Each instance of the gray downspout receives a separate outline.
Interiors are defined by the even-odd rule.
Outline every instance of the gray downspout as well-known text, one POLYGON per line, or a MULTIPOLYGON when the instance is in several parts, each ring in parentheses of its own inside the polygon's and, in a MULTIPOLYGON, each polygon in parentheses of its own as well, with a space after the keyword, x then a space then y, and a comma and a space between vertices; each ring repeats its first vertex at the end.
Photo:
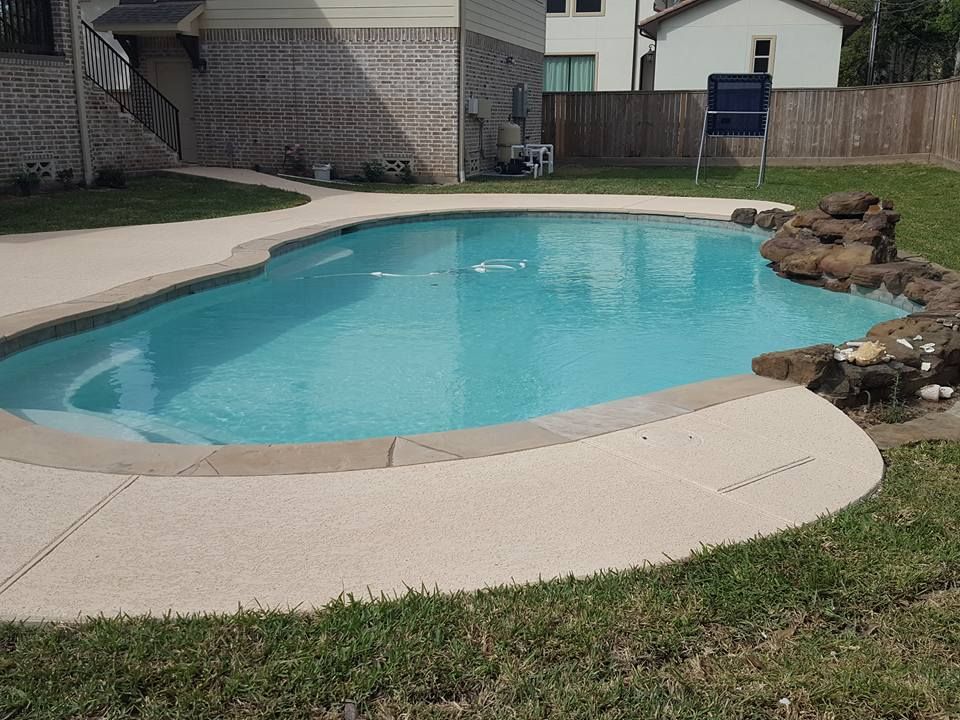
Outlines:
POLYGON ((70 16, 70 26, 72 46, 72 59, 78 120, 82 170, 84 182, 89 186, 93 184, 94 174, 87 118, 86 97, 84 78, 83 56, 81 34, 81 16, 77 0, 69 0, 68 8, 70 16))
POLYGON ((638 62, 639 40, 640 30, 639 32, 640 9, 640 2, 643 0, 636 0, 635 15, 635 19, 633 29, 634 38, 633 47, 633 59, 632 64, 631 91, 637 90, 638 81, 637 76, 638 62))
POLYGON ((458 179, 461 184, 466 181, 465 156, 465 101, 466 49, 466 32, 464 24, 464 0, 459 0, 459 9, 458 26, 459 34, 459 76, 458 99, 458 179))

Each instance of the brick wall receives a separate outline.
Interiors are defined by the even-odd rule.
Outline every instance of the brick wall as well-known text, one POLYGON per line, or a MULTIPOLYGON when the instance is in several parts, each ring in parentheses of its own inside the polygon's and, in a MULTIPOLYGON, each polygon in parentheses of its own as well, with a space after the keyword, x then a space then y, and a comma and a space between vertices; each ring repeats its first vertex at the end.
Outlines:
POLYGON ((529 87, 529 114, 526 124, 526 141, 539 142, 541 137, 542 115, 543 54, 472 32, 467 32, 465 47, 465 96, 493 100, 492 118, 483 124, 483 158, 480 151, 481 124, 475 117, 466 116, 465 121, 465 154, 468 173, 492 169, 496 163, 498 127, 511 119, 513 87, 520 83, 527 83, 529 87))
POLYGON ((272 170, 281 166, 284 144, 303 144, 309 162, 332 162, 339 177, 357 174, 366 160, 411 160, 415 174, 425 180, 450 181, 457 178, 458 46, 458 30, 451 28, 324 29, 294 29, 212 30, 202 34, 202 55, 208 64, 207 72, 193 74, 200 163, 241 167, 258 164, 272 170))
POLYGON ((95 85, 91 80, 87 79, 85 87, 88 118, 88 129, 93 163, 95 170, 107 165, 119 166, 130 172, 168 168, 180 165, 178 154, 170 148, 132 116, 122 111, 116 101, 95 85))
POLYGON ((33 159, 53 159, 58 169, 72 167, 79 178, 81 171, 79 134, 71 57, 71 34, 69 22, 69 7, 66 0, 52 0, 56 56, 0 54, 0 186, 6 185, 22 170, 24 162, 33 159))

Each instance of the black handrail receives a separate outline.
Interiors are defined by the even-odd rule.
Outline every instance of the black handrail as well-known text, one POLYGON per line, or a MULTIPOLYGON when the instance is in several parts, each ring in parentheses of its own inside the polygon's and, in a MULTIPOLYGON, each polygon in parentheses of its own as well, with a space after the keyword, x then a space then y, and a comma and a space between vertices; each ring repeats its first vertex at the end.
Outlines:
POLYGON ((92 27, 84 21, 83 26, 84 70, 86 76, 118 103, 121 108, 140 122, 181 156, 181 144, 178 108, 151 83, 92 27))

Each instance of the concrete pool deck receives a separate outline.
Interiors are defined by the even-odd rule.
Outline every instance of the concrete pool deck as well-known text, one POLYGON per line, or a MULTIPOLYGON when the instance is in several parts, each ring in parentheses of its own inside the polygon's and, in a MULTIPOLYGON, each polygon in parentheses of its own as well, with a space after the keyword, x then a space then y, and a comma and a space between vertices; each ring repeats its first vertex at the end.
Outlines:
MULTIPOLYGON (((500 433, 511 442, 472 458, 469 444, 438 446, 423 439, 394 439, 386 453, 390 467, 344 472, 257 475, 257 450, 234 459, 247 477, 231 477, 231 468, 171 477, 123 471, 122 456, 98 457, 113 473, 71 470, 0 459, 0 618, 71 619, 90 614, 233 611, 239 606, 313 607, 346 592, 358 595, 401 592, 407 587, 466 589, 630 566, 684 556, 701 545, 743 540, 816 518, 868 494, 882 478, 883 461, 871 440, 842 413, 805 389, 748 376, 714 381, 579 412, 577 423, 594 431, 571 433, 569 418, 542 419, 531 432, 545 442, 531 442, 508 428, 500 433)), ((195 173, 297 189, 314 198, 308 205, 273 213, 169 225, 0 237, 1 324, 15 313, 33 313, 146 278, 227 261, 236 245, 286 233, 293 238, 316 226, 370 217, 456 210, 566 210, 649 213, 724 220, 738 206, 774 207, 772 203, 636 196, 380 195, 314 188, 245 171, 192 169, 195 173)))

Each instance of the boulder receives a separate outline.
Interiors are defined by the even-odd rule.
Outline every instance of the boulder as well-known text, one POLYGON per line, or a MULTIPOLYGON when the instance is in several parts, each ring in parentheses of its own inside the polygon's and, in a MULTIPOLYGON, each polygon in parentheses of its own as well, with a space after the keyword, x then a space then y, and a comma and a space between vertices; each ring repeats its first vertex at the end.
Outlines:
POLYGON ((752 208, 739 208, 734 210, 731 216, 731 221, 738 224, 746 226, 753 226, 758 213, 756 209, 752 208))
POLYGON ((834 347, 830 343, 791 350, 767 353, 754 358, 752 362, 753 372, 758 375, 792 382, 815 389, 833 364, 834 347))
MULTIPOLYGON (((899 363, 891 362, 861 367, 848 362, 836 362, 824 376, 819 387, 815 389, 822 395, 826 396, 836 405, 842 407, 852 407, 869 399, 874 401, 889 395, 890 391, 907 369, 899 363)), ((911 368, 910 372, 917 372, 911 368)))
POLYGON ((919 369, 923 362, 918 344, 911 342, 911 348, 896 341, 896 339, 888 337, 879 340, 883 346, 887 355, 891 356, 895 360, 905 365, 919 369))
POLYGON ((818 244, 787 256, 779 262, 779 271, 787 276, 796 277, 821 277, 820 260, 833 250, 833 246, 818 244))
POLYGON ((873 288, 878 288, 883 284, 893 295, 900 295, 908 282, 916 275, 923 272, 925 265, 909 261, 874 264, 859 267, 850 275, 853 283, 862 287, 873 288))
POLYGON ((960 282, 955 282, 943 286, 938 290, 929 295, 927 299, 926 308, 927 312, 948 314, 960 312, 960 282))
POLYGON ((794 212, 777 209, 762 211, 756 215, 755 224, 761 228, 771 230, 779 230, 789 220, 795 216, 794 212))
POLYGON ((847 233, 851 231, 860 221, 853 219, 837 219, 832 218, 828 219, 820 220, 814 222, 811 229, 822 241, 832 243, 843 239, 847 233))
POLYGON ((822 258, 820 265, 821 271, 841 280, 850 277, 856 268, 872 263, 874 249, 870 246, 858 243, 831 248, 831 252, 822 258))
POLYGON ((798 212, 788 223, 789 226, 799 229, 804 228, 811 228, 814 223, 820 220, 826 220, 831 218, 831 216, 819 209, 798 212))
POLYGON ((765 259, 778 263, 790 255, 820 244, 819 240, 808 230, 794 231, 789 230, 785 227, 774 236, 761 245, 760 252, 765 259))
POLYGON ((823 287, 829 291, 843 293, 848 293, 850 290, 851 283, 849 279, 829 278, 825 280, 823 287))
POLYGON ((926 305, 930 297, 944 287, 944 283, 939 281, 923 277, 914 277, 905 284, 902 294, 912 301, 922 305, 926 305))
POLYGON ((878 245, 882 240, 884 236, 882 230, 870 226, 864 222, 859 222, 848 229, 842 238, 844 243, 859 242, 873 246, 878 245))
POLYGON ((880 199, 871 193, 860 191, 849 191, 829 194, 820 200, 819 207, 822 211, 834 217, 862 217, 871 206, 879 203, 880 199))

